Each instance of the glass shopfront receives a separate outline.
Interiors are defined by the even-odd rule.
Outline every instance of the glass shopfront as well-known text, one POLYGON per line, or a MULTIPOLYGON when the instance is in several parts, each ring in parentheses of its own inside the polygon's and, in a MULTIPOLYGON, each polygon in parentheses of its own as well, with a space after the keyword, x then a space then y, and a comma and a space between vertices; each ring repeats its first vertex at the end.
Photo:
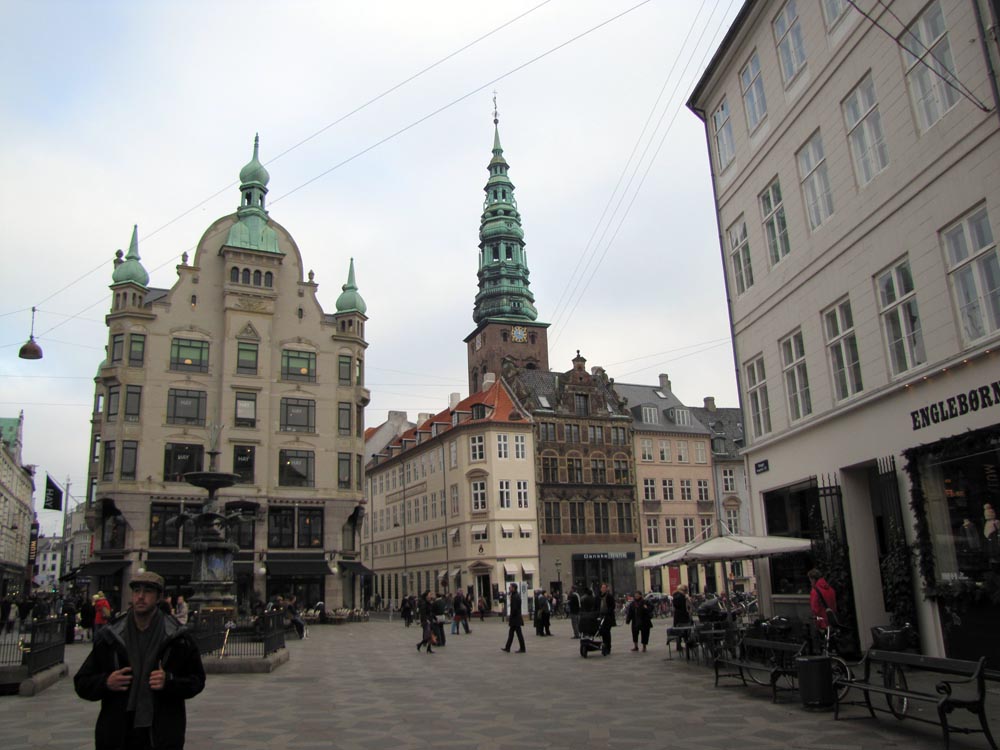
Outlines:
POLYGON ((572 555, 573 584, 578 586, 582 585, 593 591, 599 591, 601 583, 608 583, 616 595, 626 596, 636 590, 635 552, 593 552, 589 553, 577 553, 572 555))

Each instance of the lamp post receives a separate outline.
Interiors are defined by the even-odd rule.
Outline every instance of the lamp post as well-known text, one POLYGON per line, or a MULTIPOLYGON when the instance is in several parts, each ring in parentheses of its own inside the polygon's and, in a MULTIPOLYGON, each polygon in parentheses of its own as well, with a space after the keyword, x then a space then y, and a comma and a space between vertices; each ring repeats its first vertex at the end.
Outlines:
POLYGON ((561 574, 562 562, 560 559, 556 559, 555 564, 557 575, 559 592, 562 593, 561 574))

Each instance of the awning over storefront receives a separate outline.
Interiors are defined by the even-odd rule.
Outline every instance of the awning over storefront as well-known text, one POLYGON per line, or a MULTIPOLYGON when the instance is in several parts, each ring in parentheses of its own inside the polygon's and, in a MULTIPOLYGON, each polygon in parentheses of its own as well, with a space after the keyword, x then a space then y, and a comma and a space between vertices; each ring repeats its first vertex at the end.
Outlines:
POLYGON ((76 572, 78 576, 95 577, 113 575, 131 565, 131 561, 125 560, 102 560, 88 563, 76 572))
POLYGON ((451 532, 451 534, 452 538, 458 538, 460 534, 460 529, 456 527, 451 532))
POLYGON ((81 568, 77 568, 62 576, 57 579, 61 582, 64 582, 74 580, 81 568))
POLYGON ((506 574, 511 575, 516 575, 518 572, 518 567, 516 563, 504 563, 503 566, 506 574))
POLYGON ((169 577, 190 576, 192 572, 192 562, 190 559, 186 560, 178 559, 162 560, 150 559, 145 562, 145 566, 148 571, 154 572, 164 577, 169 577))
POLYGON ((373 575, 373 571, 365 566, 364 564, 358 561, 343 561, 338 561, 338 566, 342 571, 358 575, 373 575))
POLYGON ((521 564, 522 569, 525 574, 529 574, 533 575, 535 572, 535 567, 533 563, 525 562, 521 564))
POLYGON ((269 575, 293 577, 298 576, 325 576, 331 573, 329 566, 325 560, 310 559, 312 560, 267 560, 265 564, 269 575))
POLYGON ((457 577, 460 575, 461 569, 459 568, 454 568, 451 572, 451 576, 453 577, 457 577))

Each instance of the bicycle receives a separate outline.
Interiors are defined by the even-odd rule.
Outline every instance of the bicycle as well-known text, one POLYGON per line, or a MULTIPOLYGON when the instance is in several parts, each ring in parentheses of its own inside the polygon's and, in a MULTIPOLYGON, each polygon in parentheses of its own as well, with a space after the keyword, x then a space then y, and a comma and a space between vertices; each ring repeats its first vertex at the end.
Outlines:
POLYGON ((837 647, 839 636, 847 630, 832 610, 827 609, 827 625, 826 629, 821 629, 820 654, 829 657, 831 661, 831 672, 837 691, 837 700, 843 701, 851 687, 846 684, 837 684, 838 678, 847 681, 853 680, 854 676, 849 664, 839 656, 837 647))
MULTIPOLYGON (((913 626, 908 622, 897 628, 878 626, 872 627, 872 634, 873 646, 878 649, 892 651, 902 651, 907 649, 915 634, 913 626)), ((908 691, 908 683, 901 665, 887 663, 882 666, 883 683, 886 687, 902 691, 908 691)), ((886 695, 886 699, 890 713, 896 718, 901 720, 906 716, 909 705, 908 697, 896 695, 886 695)))

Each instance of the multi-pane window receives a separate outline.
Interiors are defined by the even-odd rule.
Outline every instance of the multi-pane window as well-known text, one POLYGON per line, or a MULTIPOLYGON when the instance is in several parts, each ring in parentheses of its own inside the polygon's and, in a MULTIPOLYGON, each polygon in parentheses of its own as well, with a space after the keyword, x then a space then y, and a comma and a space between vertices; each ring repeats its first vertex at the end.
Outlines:
POLYGON ((659 421, 659 410, 653 406, 642 406, 642 422, 648 424, 657 424, 659 421))
POLYGON ((124 410, 124 421, 131 422, 138 422, 140 419, 141 403, 142 387, 137 385, 128 385, 126 388, 124 410))
POLYGON ((738 294, 743 294, 753 285, 754 281, 745 219, 742 217, 728 229, 728 235, 732 272, 738 294))
POLYGON ((131 334, 129 341, 128 365, 131 367, 142 367, 144 363, 144 353, 146 336, 142 334, 131 334))
POLYGON ((692 492, 692 484, 690 479, 680 479, 680 500, 685 501, 689 501, 693 499, 692 492))
POLYGON ((237 475, 241 483, 253 484, 254 480, 255 450, 255 446, 251 445, 235 445, 233 456, 233 473, 237 475))
POLYGON ((817 229, 833 212, 832 193, 828 175, 821 134, 817 130, 797 153, 797 160, 802 190, 809 222, 811 229, 817 229))
POLYGON ((342 489, 348 489, 351 487, 352 467, 352 454, 344 452, 337 452, 338 461, 337 468, 338 487, 342 489))
POLYGON ((204 447, 200 445, 167 443, 164 452, 164 482, 182 482, 186 473, 203 470, 204 447))
POLYGON ((122 451, 120 473, 121 480, 136 480, 137 462, 138 441, 130 440, 126 440, 122 442, 122 451))
POLYGON ((677 460, 681 463, 689 463, 688 441, 684 440, 678 440, 676 444, 677 446, 677 460))
POLYGON ((338 355, 338 385, 352 385, 352 357, 348 355, 338 355))
POLYGON ((709 484, 707 479, 697 479, 697 485, 698 501, 706 501, 710 499, 709 494, 709 484))
POLYGON ((674 488, 674 480, 670 478, 662 480, 662 485, 663 499, 666 501, 671 501, 675 499, 674 488))
POLYGON ((583 461, 579 458, 568 458, 567 462, 568 482, 581 483, 584 481, 583 466, 583 461))
POLYGON ((520 509, 525 509, 529 507, 528 480, 517 480, 516 483, 517 507, 520 509))
POLYGON ((544 521, 544 532, 547 534, 562 534, 562 529, 560 506, 559 501, 547 501, 543 503, 544 521))
POLYGON ((450 468, 456 468, 458 460, 457 456, 458 454, 457 445, 457 441, 452 441, 449 445, 449 462, 450 468))
POLYGON ((808 376, 805 357, 803 336, 801 331, 797 331, 780 342, 779 347, 781 354, 784 380, 788 402, 790 421, 796 421, 810 414, 812 410, 808 376))
POLYGON ((237 342, 237 374, 257 375, 258 370, 258 344, 250 342, 237 342))
POLYGON ((862 376, 851 308, 849 300, 846 300, 824 313, 824 326, 833 375, 835 396, 839 400, 845 399, 863 390, 862 376))
POLYGON ((628 437, 626 428, 622 427, 611 427, 611 441, 612 445, 624 445, 627 443, 628 437))
POLYGON ((822 5, 827 28, 831 28, 843 17, 849 6, 846 0, 822 0, 822 5))
POLYGON ((771 425, 764 360, 762 356, 750 362, 746 367, 746 378, 752 428, 755 438, 771 432, 771 425))
POLYGON ((281 365, 281 376, 283 380, 305 381, 312 382, 316 381, 316 352, 289 350, 282 350, 281 365))
POLYGON ((610 518, 609 503, 601 501, 592 503, 594 515, 594 533, 599 534, 610 534, 610 518))
POLYGON ((633 524, 632 503, 626 502, 616 502, 617 519, 617 532, 627 534, 633 533, 633 524))
POLYGON ((678 540, 677 535, 676 519, 672 518, 664 518, 665 534, 665 538, 664 540, 666 544, 676 544, 678 540))
POLYGON ((203 425, 206 423, 207 401, 207 393, 203 391, 197 391, 181 389, 168 389, 167 424, 203 425))
POLYGON ((474 435, 469 437, 470 457, 470 461, 481 461, 485 460, 485 450, 484 435, 474 435))
POLYGON ((507 526, 501 526, 501 538, 506 539, 512 539, 514 535, 513 531, 513 527, 507 526))
POLYGON ((607 484, 607 477, 606 464, 604 458, 591 459, 591 479, 592 483, 601 484, 607 484))
POLYGON ((707 455, 706 444, 701 441, 694 442, 695 454, 695 463, 703 464, 707 462, 707 455))
POLYGON ((644 438, 640 440, 641 461, 652 461, 653 457, 652 440, 644 438))
POLYGON ((508 435, 504 434, 497 434, 497 455, 498 459, 507 459, 509 456, 508 435))
POLYGON ((725 492, 735 492, 736 488, 735 477, 735 469, 726 468, 722 470, 723 490, 725 492))
POLYGON ((256 427, 256 393, 252 392, 236 392, 235 397, 235 427, 256 427))
POLYGON ((589 416, 589 396, 586 394, 574 394, 574 414, 577 416, 589 416))
POLYGON ((321 548, 323 544, 323 508, 298 508, 298 531, 297 548, 321 548))
POLYGON ((568 533, 573 534, 586 534, 585 521, 585 503, 581 501, 572 501, 568 503, 569 511, 569 528, 568 533))
POLYGON ((272 548, 281 548, 288 549, 294 547, 295 515, 295 507, 269 507, 268 512, 268 546, 272 548))
POLYGON ((924 346, 913 281, 908 261, 904 260, 878 276, 876 281, 880 311, 889 352, 892 371, 895 376, 927 361, 924 346))
POLYGON ((755 49, 747 63, 740 72, 740 81, 747 123, 749 131, 754 131, 766 115, 767 108, 758 54, 755 49))
POLYGON ((280 404, 280 431, 295 432, 315 432, 315 401, 310 399, 282 398, 280 404))
POLYGON ((691 414, 689 409, 677 407, 673 412, 674 420, 677 425, 684 426, 691 426, 691 414))
POLYGON ((701 538, 706 539, 712 537, 712 527, 713 521, 709 518, 700 518, 700 534, 701 538))
POLYGON ((728 166, 735 156, 735 146, 729 107, 726 99, 724 98, 712 116, 719 172, 723 171, 728 166))
POLYGON ((507 509, 511 508, 511 485, 510 480, 499 480, 498 491, 498 504, 500 509, 507 509))
POLYGON ((615 459, 613 462, 615 481, 618 484, 629 484, 630 480, 629 461, 622 459, 615 459))
POLYGON ((647 544, 655 545, 659 543, 659 527, 658 518, 654 517, 646 518, 646 540, 647 544))
POLYGON ((119 363, 123 360, 124 352, 124 334, 114 334, 111 338, 111 356, 110 360, 112 364, 119 363))
POLYGON ((471 488, 472 511, 477 512, 487 510, 487 493, 486 482, 483 480, 476 480, 471 482, 471 488))
POLYGON ((662 462, 668 463, 672 462, 671 445, 670 440, 660 440, 658 445, 659 453, 659 461, 662 462))
POLYGON ((604 442, 604 431, 602 426, 589 425, 588 428, 588 439, 591 444, 598 444, 604 442))
POLYGON ((768 257, 772 266, 776 264, 789 254, 790 250, 784 206, 779 180, 776 178, 759 197, 763 226, 768 248, 768 257))
POLYGON ((279 486, 291 486, 310 487, 314 486, 314 452, 299 450, 279 450, 279 486))
POLYGON ((559 481, 558 476, 558 460, 556 457, 546 456, 542 458, 542 481, 546 483, 555 483, 559 481))
POLYGON ((859 184, 864 185, 871 181, 875 175, 889 166, 888 149, 885 141, 872 78, 870 72, 851 92, 845 100, 843 106, 849 141, 859 184))
POLYGON ((152 503, 150 510, 149 547, 177 547, 179 544, 181 524, 172 522, 179 513, 179 506, 171 504, 152 503))
POLYGON ((120 385, 113 385, 108 387, 105 414, 105 418, 107 422, 113 422, 117 420, 120 404, 120 385))
POLYGON ((796 0, 788 0, 773 22, 773 28, 783 79, 786 84, 790 82, 804 66, 806 62, 806 55, 804 46, 801 26, 798 18, 796 0))
POLYGON ((539 425, 539 441, 550 441, 554 442, 556 439, 556 426, 554 423, 542 422, 539 425))
POLYGON ((735 508, 726 508, 726 524, 730 534, 740 534, 739 510, 735 508))
POLYGON ((209 356, 209 343, 204 341, 175 338, 171 341, 170 370, 208 372, 209 356))
POLYGON ((935 0, 923 12, 900 39, 910 94, 921 131, 925 131, 937 122, 959 99, 958 91, 952 83, 954 64, 952 58, 945 19, 939 1, 935 0))
POLYGON ((683 539, 686 544, 695 540, 695 522, 693 518, 683 518, 683 539))
POLYGON ((351 436, 351 421, 353 408, 351 403, 341 402, 338 405, 338 433, 343 436, 351 436))
POLYGON ((514 456, 516 460, 522 460, 526 458, 526 437, 523 435, 514 435, 514 456))
POLYGON ((655 479, 649 478, 643 478, 643 492, 644 500, 651 501, 656 499, 656 484, 655 479))
POLYGON ((454 516, 459 514, 459 489, 457 484, 451 485, 450 493, 451 503, 451 515, 454 516))
POLYGON ((951 283, 961 323, 964 340, 972 342, 1000 328, 1000 268, 996 246, 986 207, 982 206, 942 232, 951 283))
POLYGON ((565 424, 565 438, 566 442, 581 443, 581 434, 580 425, 576 424, 565 424))

